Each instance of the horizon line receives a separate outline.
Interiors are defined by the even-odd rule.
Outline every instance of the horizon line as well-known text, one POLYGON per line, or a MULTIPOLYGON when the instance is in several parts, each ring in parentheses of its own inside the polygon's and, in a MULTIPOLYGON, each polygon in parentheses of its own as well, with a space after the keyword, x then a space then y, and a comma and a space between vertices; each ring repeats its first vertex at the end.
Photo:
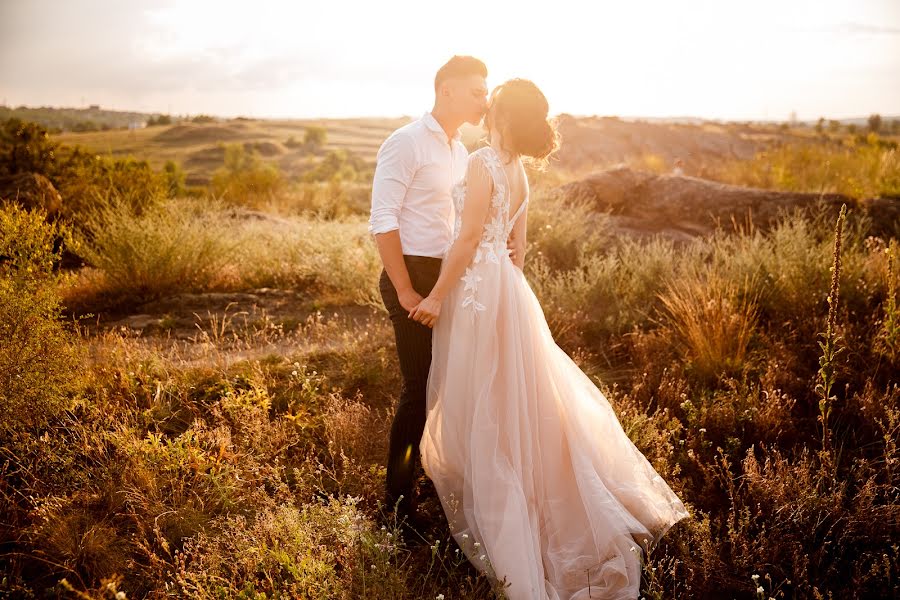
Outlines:
MULTIPOLYGON (((181 113, 105 107, 101 104, 89 104, 85 106, 67 106, 45 105, 34 106, 22 104, 11 106, 4 101, 0 106, 9 110, 28 109, 81 110, 101 110, 109 112, 132 113, 151 116, 162 115, 188 119, 192 117, 205 116, 223 120, 243 119, 269 121, 285 120, 306 121, 335 120, 334 121, 376 119, 392 120, 401 119, 416 119, 415 115, 404 114, 398 115, 313 116, 254 116, 243 114, 236 114, 229 116, 202 112, 192 113, 181 113)), ((624 120, 700 121, 704 122, 771 123, 788 123, 795 120, 790 118, 738 118, 706 117, 690 115, 673 115, 661 116, 625 114, 580 114, 561 112, 551 116, 558 117, 565 115, 578 119, 601 118, 616 118, 624 120)), ((865 115, 831 117, 823 115, 815 118, 795 118, 796 123, 816 122, 821 118, 827 120, 846 121, 865 120, 876 114, 883 119, 900 119, 900 109, 894 113, 872 113, 865 115)))

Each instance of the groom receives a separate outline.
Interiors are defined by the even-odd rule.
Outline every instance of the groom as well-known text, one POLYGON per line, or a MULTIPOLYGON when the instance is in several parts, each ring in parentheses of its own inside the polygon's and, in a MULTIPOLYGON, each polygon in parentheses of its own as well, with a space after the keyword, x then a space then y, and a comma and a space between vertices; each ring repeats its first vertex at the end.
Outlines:
POLYGON ((390 433, 385 500, 389 510, 396 509, 406 529, 417 527, 414 487, 419 458, 419 446, 426 418, 426 387, 431 361, 432 329, 409 318, 409 314, 431 290, 438 278, 444 253, 450 247, 453 215, 451 188, 465 177, 468 152, 460 140, 459 127, 464 123, 478 124, 486 111, 487 89, 486 84, 487 68, 480 60, 469 56, 455 56, 438 70, 434 81, 435 101, 432 110, 417 120, 393 132, 378 151, 372 191, 372 204, 369 230, 374 236, 384 268, 379 283, 380 293, 393 325, 403 384, 390 433))

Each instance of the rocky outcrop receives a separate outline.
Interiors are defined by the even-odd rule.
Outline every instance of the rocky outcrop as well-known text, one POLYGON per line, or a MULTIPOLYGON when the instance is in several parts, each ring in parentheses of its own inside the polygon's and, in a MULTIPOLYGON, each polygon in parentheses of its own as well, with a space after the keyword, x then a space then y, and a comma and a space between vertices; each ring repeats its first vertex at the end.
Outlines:
POLYGON ((62 197, 50 181, 43 175, 36 173, 17 173, 17 174, 0 178, 0 200, 12 201, 29 210, 40 208, 47 212, 49 216, 55 216, 59 211, 62 205, 62 197))
POLYGON ((559 187, 567 197, 588 200, 598 211, 610 214, 614 224, 620 231, 638 236, 660 234, 677 239, 709 234, 718 226, 728 229, 749 225, 763 229, 772 226, 784 212, 800 208, 838 212, 842 203, 861 211, 872 219, 874 234, 897 235, 900 230, 900 199, 875 199, 858 201, 838 194, 821 194, 784 192, 735 186, 687 176, 661 175, 619 167, 593 174, 583 179, 559 187))

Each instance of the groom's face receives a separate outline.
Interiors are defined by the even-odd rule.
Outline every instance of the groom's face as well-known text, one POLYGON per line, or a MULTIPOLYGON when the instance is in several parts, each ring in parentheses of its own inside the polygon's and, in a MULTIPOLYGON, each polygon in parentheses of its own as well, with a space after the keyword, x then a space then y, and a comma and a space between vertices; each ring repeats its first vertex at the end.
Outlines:
POLYGON ((448 94, 455 112, 465 121, 473 125, 477 125, 485 114, 487 106, 487 88, 485 78, 478 75, 471 75, 452 79, 447 82, 448 94))

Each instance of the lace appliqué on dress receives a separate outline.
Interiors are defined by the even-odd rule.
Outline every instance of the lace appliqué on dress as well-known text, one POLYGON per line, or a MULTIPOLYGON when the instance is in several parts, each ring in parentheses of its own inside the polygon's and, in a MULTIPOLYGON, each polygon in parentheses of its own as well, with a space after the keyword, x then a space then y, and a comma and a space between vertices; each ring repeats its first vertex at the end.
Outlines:
MULTIPOLYGON (((485 224, 481 240, 472 261, 472 265, 487 263, 499 264, 502 257, 510 254, 505 241, 508 236, 507 225, 506 186, 501 177, 505 178, 499 158, 493 150, 489 148, 476 154, 484 163, 491 175, 494 189, 491 199, 491 220, 485 224)), ((462 306, 470 309, 475 313, 485 310, 485 305, 477 300, 477 283, 483 279, 473 271, 472 267, 467 267, 465 274, 461 279, 465 284, 464 292, 469 292, 463 297, 462 306)), ((463 206, 465 198, 465 182, 456 185, 452 191, 455 213, 455 219, 453 241, 458 237, 461 227, 463 206)))

